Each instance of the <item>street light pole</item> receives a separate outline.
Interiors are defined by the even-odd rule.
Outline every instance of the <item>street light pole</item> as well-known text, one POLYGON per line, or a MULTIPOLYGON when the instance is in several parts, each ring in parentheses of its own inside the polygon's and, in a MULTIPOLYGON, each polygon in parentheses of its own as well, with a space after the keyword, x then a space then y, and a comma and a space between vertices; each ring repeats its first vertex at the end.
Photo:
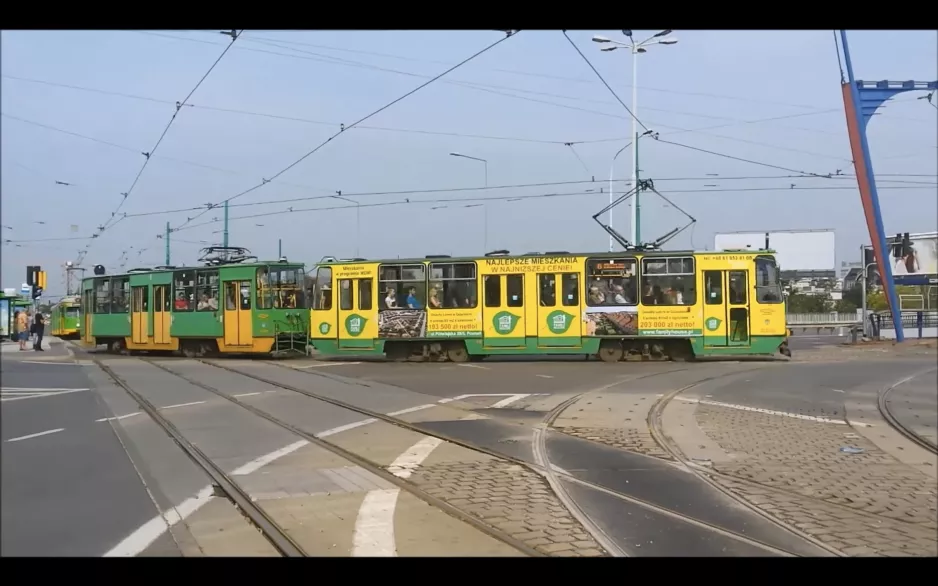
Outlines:
MULTIPOLYGON (((614 198, 614 188, 613 184, 614 164, 618 156, 626 149, 634 143, 633 141, 621 148, 614 156, 610 165, 609 182, 609 208, 608 224, 611 229, 613 226, 613 213, 612 209, 614 198)), ((609 240, 609 252, 613 252, 615 240, 611 234, 609 240)))
MULTIPOLYGON (((638 121, 637 114, 638 80, 637 72, 638 54, 648 52, 646 47, 657 44, 670 45, 677 43, 677 39, 667 37, 672 31, 668 29, 658 33, 639 43, 635 43, 631 30, 622 30, 623 34, 630 39, 628 44, 616 41, 597 35, 591 40, 598 43, 609 43, 613 46, 603 47, 602 51, 613 51, 619 48, 628 48, 632 55, 632 116, 631 133, 633 149, 631 181, 635 199, 632 209, 632 216, 631 239, 634 246, 641 244, 640 215, 640 192, 638 180, 638 145, 637 140, 639 136, 637 126, 638 121)), ((646 130, 646 134, 651 132, 646 130)))

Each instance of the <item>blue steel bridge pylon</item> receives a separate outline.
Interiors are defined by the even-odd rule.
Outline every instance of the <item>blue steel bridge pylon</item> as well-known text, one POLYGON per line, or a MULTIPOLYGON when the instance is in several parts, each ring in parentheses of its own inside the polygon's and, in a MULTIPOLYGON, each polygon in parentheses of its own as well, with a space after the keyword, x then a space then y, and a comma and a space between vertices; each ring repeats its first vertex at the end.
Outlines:
POLYGON ((852 154, 862 203, 871 241, 893 319, 897 343, 904 340, 900 311, 885 234, 866 132, 867 126, 878 108, 895 95, 910 91, 933 91, 938 88, 938 81, 923 82, 917 81, 894 82, 890 81, 868 82, 855 79, 845 30, 840 30, 840 37, 849 81, 842 83, 842 89, 852 154))

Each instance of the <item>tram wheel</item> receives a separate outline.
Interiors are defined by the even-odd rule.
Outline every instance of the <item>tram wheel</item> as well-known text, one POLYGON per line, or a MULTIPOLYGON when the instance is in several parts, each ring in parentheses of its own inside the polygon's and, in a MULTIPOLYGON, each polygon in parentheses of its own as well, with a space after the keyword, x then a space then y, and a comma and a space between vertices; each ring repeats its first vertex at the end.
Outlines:
POLYGON ((451 362, 458 363, 470 362, 470 356, 464 344, 460 343, 455 343, 448 348, 446 352, 448 358, 451 362))
POLYGON ((123 339, 118 339, 111 342, 108 347, 108 351, 113 354, 117 354, 124 355, 128 354, 125 343, 123 339))
POLYGON ((603 341, 597 354, 597 355, 602 362, 614 363, 622 360, 624 355, 624 351, 620 343, 613 341, 603 341))

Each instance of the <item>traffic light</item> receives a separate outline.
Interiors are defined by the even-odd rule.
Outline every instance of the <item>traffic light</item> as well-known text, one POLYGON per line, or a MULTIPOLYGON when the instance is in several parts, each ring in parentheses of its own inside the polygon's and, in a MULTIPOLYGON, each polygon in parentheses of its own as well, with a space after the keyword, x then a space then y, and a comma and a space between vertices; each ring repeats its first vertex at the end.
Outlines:
POLYGON ((41 297, 43 293, 43 288, 37 285, 34 285, 32 289, 32 299, 37 299, 41 297))
POLYGON ((38 282, 37 284, 40 289, 45 289, 47 285, 47 273, 44 271, 39 271, 38 276, 38 282))
POLYGON ((26 281, 28 286, 33 286, 38 284, 38 274, 42 268, 39 266, 27 266, 27 277, 26 281))

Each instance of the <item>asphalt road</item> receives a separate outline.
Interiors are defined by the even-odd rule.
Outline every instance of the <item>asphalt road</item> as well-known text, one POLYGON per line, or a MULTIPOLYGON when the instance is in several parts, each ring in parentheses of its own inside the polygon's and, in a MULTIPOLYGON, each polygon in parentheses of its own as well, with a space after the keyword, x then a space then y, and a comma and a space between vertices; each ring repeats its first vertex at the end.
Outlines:
POLYGON ((2 360, 3 382, 2 425, 2 539, 0 545, 4 556, 100 556, 136 528, 150 519, 156 510, 135 469, 110 425, 95 420, 112 416, 92 390, 36 391, 31 389, 90 389, 91 385, 81 366, 64 362, 39 364, 22 361, 54 356, 55 352, 4 354, 2 360))
POLYGON ((938 437, 936 437, 936 426, 938 422, 938 371, 933 370, 919 375, 894 387, 887 396, 887 407, 889 411, 903 427, 934 445, 938 445, 938 437))

